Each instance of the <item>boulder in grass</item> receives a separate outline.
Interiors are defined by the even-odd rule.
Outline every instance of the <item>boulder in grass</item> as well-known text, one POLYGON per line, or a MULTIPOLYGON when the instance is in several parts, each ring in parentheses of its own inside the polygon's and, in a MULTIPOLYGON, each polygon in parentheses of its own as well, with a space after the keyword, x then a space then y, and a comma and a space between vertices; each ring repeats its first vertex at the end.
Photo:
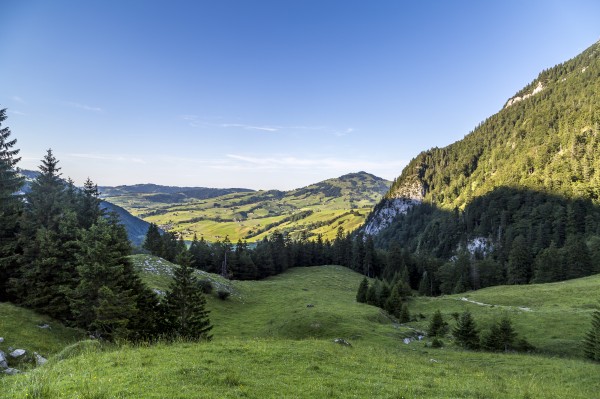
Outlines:
POLYGON ((9 354, 9 355, 14 358, 18 358, 26 354, 26 350, 22 349, 16 349, 9 354))
POLYGON ((2 351, 0 351, 0 368, 3 369, 9 368, 8 367, 8 362, 7 364, 6 354, 2 351))
POLYGON ((40 366, 46 364, 48 360, 42 356, 40 355, 36 352, 34 352, 35 361, 37 366, 40 366))
POLYGON ((8 368, 3 371, 3 372, 8 375, 14 375, 20 373, 20 370, 13 368, 8 368))
POLYGON ((352 346, 350 342, 349 342, 344 339, 340 338, 337 338, 333 340, 333 342, 344 346, 348 346, 350 347, 352 346))

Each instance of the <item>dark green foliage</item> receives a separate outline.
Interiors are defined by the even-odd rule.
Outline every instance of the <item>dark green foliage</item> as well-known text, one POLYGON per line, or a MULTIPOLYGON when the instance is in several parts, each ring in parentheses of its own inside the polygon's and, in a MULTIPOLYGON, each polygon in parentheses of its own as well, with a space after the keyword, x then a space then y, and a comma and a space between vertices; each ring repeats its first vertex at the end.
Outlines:
POLYGON ((359 286, 358 291, 356 297, 357 302, 362 303, 366 303, 367 301, 367 293, 369 289, 369 285, 368 281, 366 277, 364 277, 359 286))
POLYGON ((460 316, 455 327, 452 332, 454 337, 457 344, 467 349, 474 350, 479 349, 480 345, 479 338, 479 333, 476 327, 473 317, 469 311, 464 311, 460 316))
POLYGON ((398 318, 400 323, 404 323, 409 322, 411 318, 410 313, 408 307, 406 303, 403 303, 401 307, 400 314, 398 318))
POLYGON ((367 291, 366 298, 366 303, 370 305, 377 306, 379 306, 379 302, 378 304, 379 297, 378 293, 380 289, 380 284, 379 280, 375 280, 375 282, 371 285, 369 287, 367 291))
POLYGON ((442 348, 444 345, 443 341, 439 339, 436 337, 435 336, 431 343, 431 347, 434 348, 442 348))
POLYGON ((219 299, 224 300, 225 300, 230 297, 231 293, 229 291, 221 289, 222 290, 217 291, 217 295, 219 299))
POLYGON ((402 297, 400 293, 400 288, 401 284, 399 281, 392 289, 389 297, 386 301, 384 305, 384 309, 390 314, 397 318, 400 318, 402 309, 402 297))
POLYGON ((428 328, 428 332, 427 332, 430 337, 443 336, 448 332, 448 323, 444 321, 443 317, 440 311, 441 310, 437 310, 432 317, 428 328))
POLYGON ((161 256, 163 254, 162 241, 160 232, 157 225, 152 222, 149 226, 146 236, 146 238, 143 244, 143 248, 147 250, 152 254, 157 256, 161 256))
POLYGON ((482 345, 483 349, 491 351, 500 351, 507 352, 511 350, 516 350, 516 344, 517 334, 514 330, 511 322, 509 318, 505 316, 498 323, 494 323, 487 334, 482 339, 482 345))
POLYGON ((199 289, 205 294, 211 294, 213 290, 213 286, 210 280, 206 279, 202 279, 198 281, 198 283, 199 289))
POLYGON ((591 360, 598 362, 600 362, 600 311, 594 311, 592 316, 592 320, 591 327, 585 338, 584 343, 584 352, 586 357, 591 360))
POLYGON ((17 164, 21 158, 17 157, 19 150, 14 148, 17 139, 10 139, 11 132, 8 127, 2 127, 2 123, 6 118, 6 109, 0 109, 0 302, 9 299, 13 299, 7 292, 7 284, 10 278, 15 277, 17 272, 17 235, 19 231, 19 218, 22 207, 21 198, 17 193, 20 189, 23 183, 22 177, 18 175, 17 164))
POLYGON ((186 252, 182 252, 177 259, 178 266, 174 271, 173 281, 170 289, 167 293, 165 298, 164 307, 166 311, 165 332, 169 337, 180 337, 193 340, 204 339, 208 340, 212 338, 209 331, 213 328, 209 320, 209 312, 206 308, 206 300, 203 293, 199 288, 197 279, 194 275, 191 265, 191 255, 186 252))

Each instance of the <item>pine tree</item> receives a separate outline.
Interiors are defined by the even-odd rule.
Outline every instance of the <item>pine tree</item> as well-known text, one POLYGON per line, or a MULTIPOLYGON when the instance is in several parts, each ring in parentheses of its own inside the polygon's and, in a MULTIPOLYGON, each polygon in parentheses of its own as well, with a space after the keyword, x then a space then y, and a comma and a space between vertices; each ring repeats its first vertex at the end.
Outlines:
POLYGON ((439 336, 443 336, 447 333, 448 329, 448 323, 444 321, 443 316, 438 308, 434 314, 430 322, 428 329, 428 335, 431 337, 439 336))
POLYGON ((206 300, 203 293, 199 288, 199 284, 197 279, 194 275, 191 266, 191 255, 186 252, 179 254, 177 261, 179 265, 174 271, 173 281, 170 290, 167 292, 164 305, 166 310, 167 326, 166 325, 167 334, 173 337, 180 337, 193 340, 202 339, 210 340, 213 337, 209 334, 212 327, 208 317, 209 311, 205 309, 206 305, 206 300))
POLYGON ((532 257, 526 239, 520 235, 514 239, 509 255, 507 275, 508 284, 527 284, 531 276, 532 263, 532 257))
POLYGON ((9 279, 16 277, 18 264, 17 263, 17 235, 19 231, 19 218, 22 207, 21 197, 17 193, 20 189, 23 183, 23 179, 18 173, 17 164, 21 159, 17 157, 19 150, 13 148, 16 143, 16 139, 10 139, 11 130, 7 127, 2 128, 2 123, 6 118, 6 109, 1 109, 0 112, 0 302, 9 299, 15 299, 7 293, 9 279))
POLYGON ((403 303, 401 309, 400 313, 399 318, 400 323, 405 323, 410 321, 410 313, 408 307, 406 303, 403 303))
POLYGON ((157 225, 153 223, 150 223, 148 230, 146 234, 146 238, 143 244, 143 248, 149 251, 153 255, 158 256, 162 256, 163 252, 163 248, 161 236, 160 232, 157 225))
POLYGON ((80 193, 80 197, 78 205, 78 217, 81 228, 86 229, 91 227, 103 213, 100 205, 101 201, 99 197, 100 193, 99 193, 97 185, 88 177, 85 182, 83 188, 80 193))
POLYGON ((592 316, 592 321, 591 328, 587 334, 584 341, 584 352, 586 357, 591 360, 598 362, 600 362, 600 311, 595 311, 592 316))
MULTIPOLYGON (((128 287, 130 278, 136 278, 129 273, 126 273, 128 260, 126 257, 129 253, 123 240, 119 235, 115 219, 99 218, 95 224, 82 234, 80 245, 80 252, 77 256, 78 262, 77 270, 79 275, 79 282, 72 295, 71 307, 76 318, 77 325, 91 332, 95 335, 110 340, 117 338, 127 338, 129 321, 135 318, 137 313, 136 294, 128 287)), ((151 317, 150 314, 143 317, 151 317)))
POLYGON ((359 286, 358 291, 356 297, 356 301, 360 303, 366 303, 367 301, 367 293, 369 289, 369 285, 368 281, 366 277, 364 277, 359 286))
POLYGON ((402 297, 400 292, 401 288, 402 281, 398 281, 394 287, 392 288, 391 293, 389 297, 385 303, 385 310, 390 314, 399 319, 402 309, 402 297))
POLYGON ((467 349, 475 350, 479 348, 480 345, 479 340, 479 334, 472 316, 469 311, 464 311, 460 316, 458 320, 457 324, 453 330, 453 334, 457 344, 467 349))
POLYGON ((510 350, 514 349, 517 335, 509 318, 505 315, 499 322, 492 325, 488 334, 482 339, 483 347, 487 350, 508 352, 510 350))

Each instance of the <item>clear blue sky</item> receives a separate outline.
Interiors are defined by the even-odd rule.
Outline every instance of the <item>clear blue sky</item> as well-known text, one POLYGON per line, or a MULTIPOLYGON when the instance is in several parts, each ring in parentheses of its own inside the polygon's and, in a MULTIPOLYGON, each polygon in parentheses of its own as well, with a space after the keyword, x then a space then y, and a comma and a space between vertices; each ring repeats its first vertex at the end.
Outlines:
POLYGON ((47 148, 53 148, 65 174, 81 185, 87 176, 102 186, 151 182, 172 185, 290 189, 362 169, 388 179, 397 177, 406 163, 424 149, 445 146, 465 136, 481 121, 501 109, 505 101, 545 69, 577 55, 600 38, 600 2, 596 0, 440 1, 263 0, 165 1, 68 1, 0 0, 0 107, 9 109, 6 125, 10 127, 22 153, 21 168, 36 169, 47 148))

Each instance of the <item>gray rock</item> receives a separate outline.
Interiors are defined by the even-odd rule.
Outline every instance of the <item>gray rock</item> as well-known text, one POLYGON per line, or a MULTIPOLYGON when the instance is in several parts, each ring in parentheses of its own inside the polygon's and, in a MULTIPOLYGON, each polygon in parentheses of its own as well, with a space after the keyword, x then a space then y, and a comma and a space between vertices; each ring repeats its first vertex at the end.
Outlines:
POLYGON ((50 325, 46 324, 43 324, 36 326, 41 329, 51 329, 50 325))
POLYGON ((310 308, 314 307, 314 304, 307 304, 306 307, 310 308))
POLYGON ((3 372, 8 375, 14 375, 20 373, 20 370, 13 368, 8 368, 3 371, 3 372))
POLYGON ((0 351, 0 368, 4 369, 7 368, 8 368, 8 362, 7 364, 6 354, 2 351, 0 351))
POLYGON ((0 337, 0 343, 3 343, 4 342, 4 338, 2 337, 0 337))
POLYGON ((34 352, 35 362, 36 360, 36 365, 40 366, 46 364, 48 360, 42 356, 40 355, 36 352, 34 352))
POLYGON ((17 358, 22 356, 26 354, 26 350, 22 349, 16 349, 10 353, 10 356, 14 358, 17 358))
POLYGON ((404 344, 410 344, 411 342, 411 338, 404 338, 403 340, 404 344))
POLYGON ((351 343, 350 343, 344 339, 340 338, 337 338, 333 340, 333 342, 344 346, 348 346, 350 347, 352 346, 351 343))

